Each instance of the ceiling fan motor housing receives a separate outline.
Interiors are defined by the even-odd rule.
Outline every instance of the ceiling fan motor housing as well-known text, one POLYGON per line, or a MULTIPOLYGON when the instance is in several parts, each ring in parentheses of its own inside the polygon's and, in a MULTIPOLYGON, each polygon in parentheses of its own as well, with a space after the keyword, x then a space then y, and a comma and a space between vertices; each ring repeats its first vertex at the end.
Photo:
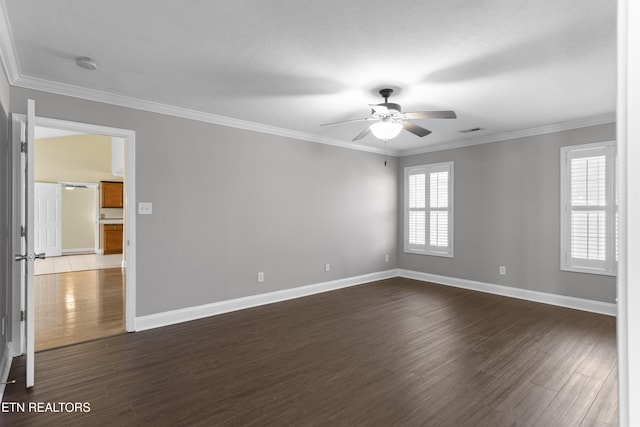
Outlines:
POLYGON ((377 105, 386 106, 389 111, 394 112, 401 112, 401 107, 399 104, 395 103, 383 103, 377 105))

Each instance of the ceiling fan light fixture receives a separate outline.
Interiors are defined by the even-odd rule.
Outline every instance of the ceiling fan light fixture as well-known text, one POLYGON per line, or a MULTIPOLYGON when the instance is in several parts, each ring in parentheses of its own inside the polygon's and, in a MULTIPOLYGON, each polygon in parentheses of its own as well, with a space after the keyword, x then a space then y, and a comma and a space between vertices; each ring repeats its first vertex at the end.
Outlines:
POLYGON ((371 133, 377 138, 386 141, 397 137, 403 129, 419 137, 423 137, 432 133, 431 131, 411 122, 411 120, 424 119, 455 119, 457 117, 454 111, 419 111, 403 113, 399 104, 387 102, 389 97, 393 91, 392 89, 381 89, 379 92, 384 99, 385 103, 373 104, 368 104, 371 109, 371 116, 364 118, 324 124, 323 126, 364 121, 377 121, 357 135, 352 141, 357 141, 367 136, 371 133))
POLYGON ((381 120, 371 125, 370 129, 376 138, 383 140, 389 140, 397 137, 403 128, 402 124, 392 120, 381 120))

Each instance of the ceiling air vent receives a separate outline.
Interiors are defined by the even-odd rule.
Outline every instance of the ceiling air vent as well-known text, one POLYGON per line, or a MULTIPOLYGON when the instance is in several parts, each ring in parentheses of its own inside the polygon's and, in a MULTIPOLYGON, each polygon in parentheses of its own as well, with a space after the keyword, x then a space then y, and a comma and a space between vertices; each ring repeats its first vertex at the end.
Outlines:
POLYGON ((480 131, 485 129, 480 127, 474 127, 476 128, 472 128, 458 131, 461 133, 470 133, 480 131))
POLYGON ((76 60, 77 65, 82 68, 88 70, 93 71, 97 70, 98 66, 96 61, 94 59, 87 57, 77 57, 76 60))

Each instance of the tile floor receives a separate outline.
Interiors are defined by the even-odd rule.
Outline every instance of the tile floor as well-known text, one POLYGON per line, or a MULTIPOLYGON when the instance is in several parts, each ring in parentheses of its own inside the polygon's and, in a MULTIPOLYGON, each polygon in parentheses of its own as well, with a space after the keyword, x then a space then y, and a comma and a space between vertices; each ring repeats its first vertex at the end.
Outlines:
POLYGON ((67 255, 59 257, 53 257, 42 260, 36 260, 34 274, 38 275, 69 272, 76 271, 92 270, 121 267, 122 258, 122 254, 105 255, 89 254, 83 254, 79 255, 67 255))

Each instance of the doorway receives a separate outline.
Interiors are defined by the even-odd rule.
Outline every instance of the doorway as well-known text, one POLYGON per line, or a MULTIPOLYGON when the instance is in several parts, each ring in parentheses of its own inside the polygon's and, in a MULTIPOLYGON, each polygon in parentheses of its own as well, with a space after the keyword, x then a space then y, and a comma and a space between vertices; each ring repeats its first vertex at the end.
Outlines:
POLYGON ((125 332, 125 292, 126 258, 123 244, 125 208, 123 203, 124 161, 124 144, 122 138, 35 126, 34 197, 34 245, 36 253, 45 253, 46 259, 36 259, 34 272, 35 308, 35 352, 119 334, 125 332), (111 198, 107 197, 107 187, 116 191, 111 198))
MULTIPOLYGON (((123 147, 124 160, 122 158, 123 174, 121 181, 123 185, 121 220, 126 226, 122 232, 123 253, 113 269, 99 268, 89 260, 84 260, 92 269, 76 268, 81 257, 102 255, 99 251, 99 236, 95 238, 94 245, 97 249, 92 250, 91 245, 76 244, 70 252, 64 253, 58 259, 66 258, 71 266, 71 271, 60 272, 56 281, 52 276, 42 280, 50 290, 57 286, 56 298, 62 302, 65 309, 78 308, 78 303, 83 299, 101 300, 109 307, 115 308, 120 321, 119 331, 131 332, 135 330, 135 272, 136 268, 135 241, 135 131, 39 117, 34 117, 36 127, 53 129, 70 134, 86 134, 119 139, 123 147), (74 290, 69 288, 69 284, 76 284, 82 282, 88 283, 89 287, 74 290), (112 285, 106 284, 115 282, 120 284, 114 293, 112 285), (77 248, 93 253, 74 253, 77 248), (114 294, 119 301, 114 304, 114 294), (93 293, 85 293, 91 288, 93 293), (83 274, 82 280, 77 279, 83 274)), ((34 329, 19 320, 20 311, 15 311, 18 317, 14 322, 13 335, 18 338, 14 347, 14 354, 24 353, 28 335, 25 331, 34 329)), ((18 145, 18 153, 14 154, 14 170, 19 171, 20 157, 21 124, 26 122, 26 115, 14 114, 12 128, 14 144, 18 145)), ((73 191, 93 184, 98 187, 99 181, 91 179, 89 182, 72 177, 68 180, 57 180, 63 191, 73 191), (74 189, 64 190, 71 185, 74 189)), ((26 310, 24 295, 24 281, 14 280, 14 304, 19 304, 21 310, 26 310)), ((105 311, 103 307, 96 306, 86 309, 104 319, 113 319, 114 316, 105 311)), ((14 246, 19 247, 19 234, 14 234, 14 246)), ((19 205, 20 199, 14 199, 14 207, 19 205)), ((83 341, 95 337, 84 335, 83 341)), ((30 272, 34 281, 37 276, 33 275, 35 268, 30 272)), ((19 230, 20 222, 13 224, 19 230)), ((44 310, 50 315, 53 310, 44 310)), ((101 212, 98 205, 95 212, 101 212)))

